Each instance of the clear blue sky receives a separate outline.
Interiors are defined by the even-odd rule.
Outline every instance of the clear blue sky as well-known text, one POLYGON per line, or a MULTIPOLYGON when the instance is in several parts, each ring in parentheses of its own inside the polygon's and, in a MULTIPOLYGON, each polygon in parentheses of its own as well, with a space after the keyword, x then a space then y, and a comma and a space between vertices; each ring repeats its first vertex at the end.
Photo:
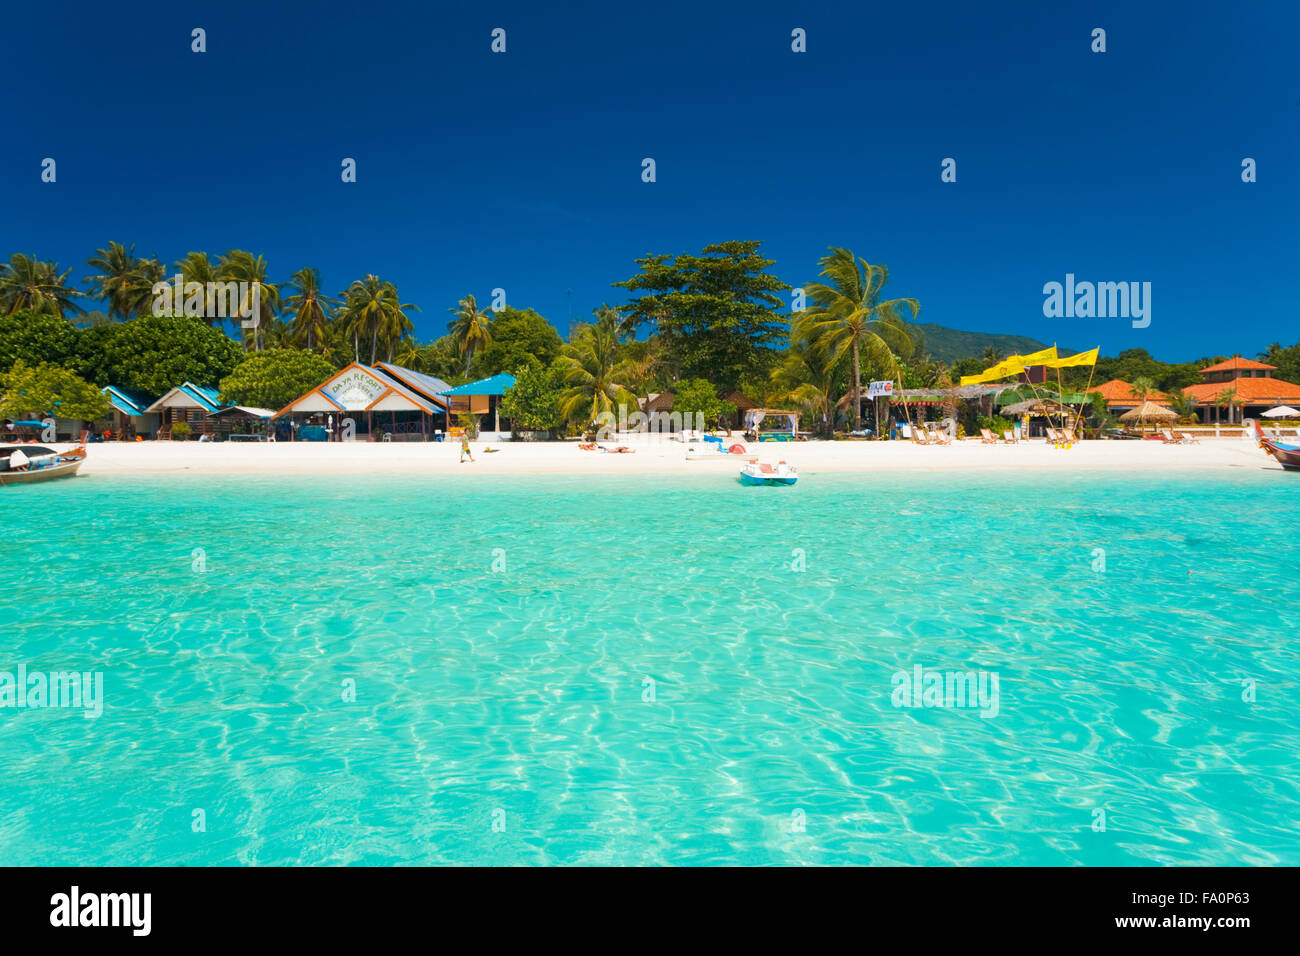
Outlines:
POLYGON ((510 305, 535 307, 565 332, 570 312, 582 319, 600 302, 626 300, 610 283, 633 275, 636 256, 687 251, 730 238, 761 239, 778 275, 795 286, 813 278, 827 245, 842 245, 891 268, 891 292, 920 299, 923 319, 963 329, 1018 333, 1074 347, 1145 348, 1170 361, 1300 340, 1300 155, 1300 3, 839 3, 689 2, 536 4, 151 2, 106 4, 51 2, 11 4, 5 16, 6 121, 0 160, 0 253, 28 252, 83 273, 92 250, 119 239, 170 264, 191 250, 247 249, 267 255, 274 280, 313 264, 333 291, 370 271, 393 281, 417 314, 420 337, 440 335, 457 298, 505 287, 510 305), (1141 330, 1122 319, 1044 319, 1042 285, 1070 272, 1080 279, 1152 282, 1152 325, 1141 330), (190 53, 191 28, 206 28, 208 53, 190 53), (507 54, 490 53, 490 30, 507 29, 507 54), (1240 182, 1242 157, 1258 161, 1258 183, 1240 182), (58 183, 40 183, 40 161, 56 158, 58 183), (358 183, 340 182, 342 158, 358 160, 358 183), (940 183, 942 158, 958 160, 958 182, 940 183), (1090 52, 1092 28, 1106 28, 1108 53, 1090 52), (790 52, 792 28, 806 29, 808 53, 790 52), (642 157, 656 159, 658 182, 641 182, 642 157))

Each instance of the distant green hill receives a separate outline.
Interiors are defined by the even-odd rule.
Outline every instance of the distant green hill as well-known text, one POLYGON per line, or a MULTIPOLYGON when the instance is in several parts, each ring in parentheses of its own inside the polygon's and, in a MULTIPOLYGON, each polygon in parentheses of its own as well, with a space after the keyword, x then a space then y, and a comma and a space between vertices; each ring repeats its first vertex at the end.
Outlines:
MULTIPOLYGON (((918 323, 917 327, 925 334, 924 350, 935 360, 950 362, 964 358, 979 358, 990 345, 1004 355, 1029 353, 1045 348, 1046 344, 1030 337, 1004 334, 962 331, 931 323, 918 323)), ((1062 348, 1061 353, 1072 354, 1072 350, 1062 348)))

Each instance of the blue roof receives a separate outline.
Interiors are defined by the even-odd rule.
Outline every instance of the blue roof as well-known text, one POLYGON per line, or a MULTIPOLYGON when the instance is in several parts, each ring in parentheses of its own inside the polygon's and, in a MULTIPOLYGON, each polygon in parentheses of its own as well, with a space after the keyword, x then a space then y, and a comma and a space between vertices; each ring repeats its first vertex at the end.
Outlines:
POLYGON ((391 377, 397 379, 402 383, 436 401, 438 396, 446 393, 450 386, 442 379, 389 363, 379 362, 377 368, 391 377))
POLYGON ((106 386, 101 391, 108 396, 113 407, 128 416, 139 416, 145 414, 144 410, 152 404, 153 399, 141 393, 115 386, 106 386))
POLYGON ((505 391, 515 385, 515 377, 507 373, 502 373, 485 379, 448 389, 440 394, 447 395, 503 395, 505 391))
POLYGON ((202 387, 186 382, 178 388, 192 396, 201 404, 207 407, 209 411, 215 411, 224 406, 216 390, 202 387))

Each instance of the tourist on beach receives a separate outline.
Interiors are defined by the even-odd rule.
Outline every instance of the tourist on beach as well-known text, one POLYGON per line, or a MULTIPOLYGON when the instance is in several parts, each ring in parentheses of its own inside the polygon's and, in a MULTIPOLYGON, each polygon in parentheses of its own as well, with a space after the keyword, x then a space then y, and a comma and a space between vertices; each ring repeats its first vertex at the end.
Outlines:
POLYGON ((470 448, 469 439, 467 435, 461 435, 460 458, 460 463, 464 463, 467 456, 472 463, 474 460, 470 448))

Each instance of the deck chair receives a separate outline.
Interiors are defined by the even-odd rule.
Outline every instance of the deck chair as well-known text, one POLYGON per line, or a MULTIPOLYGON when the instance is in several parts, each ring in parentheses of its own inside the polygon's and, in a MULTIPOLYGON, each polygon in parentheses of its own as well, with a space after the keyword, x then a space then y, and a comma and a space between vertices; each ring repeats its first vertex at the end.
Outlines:
POLYGON ((930 440, 932 444, 946 445, 950 444, 950 438, 939 429, 931 429, 929 433, 930 440))
POLYGON ((1064 438, 1067 444, 1072 445, 1077 441, 1074 432, 1072 428, 1067 428, 1063 430, 1064 438))
POLYGON ((1200 442, 1198 438, 1188 432, 1181 432, 1177 433, 1185 444, 1199 444, 1200 442))
POLYGON ((999 439, 987 428, 981 428, 980 430, 982 443, 995 445, 999 439))
POLYGON ((912 425, 910 429, 911 439, 914 442, 921 445, 927 445, 932 443, 926 434, 924 429, 919 425, 912 425))
POLYGON ((1163 443, 1168 444, 1183 444, 1181 437, 1175 437, 1171 430, 1167 428, 1161 430, 1163 443))
POLYGON ((1013 430, 1004 430, 1003 435, 1004 443, 1013 444, 1017 443, 1013 430))

